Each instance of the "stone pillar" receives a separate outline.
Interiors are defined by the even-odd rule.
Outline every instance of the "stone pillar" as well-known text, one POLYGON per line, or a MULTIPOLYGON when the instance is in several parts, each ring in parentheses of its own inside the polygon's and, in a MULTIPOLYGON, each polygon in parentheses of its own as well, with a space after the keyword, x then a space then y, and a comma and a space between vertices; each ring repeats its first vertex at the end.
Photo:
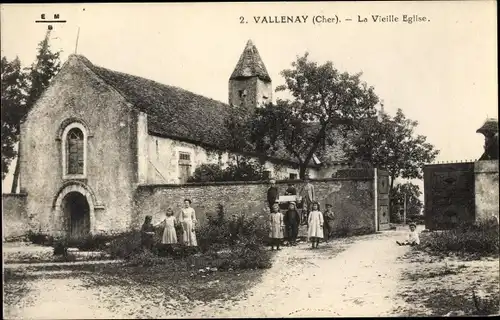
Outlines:
POLYGON ((475 162, 474 166, 475 184, 475 221, 478 222, 492 220, 494 217, 499 218, 499 160, 485 160, 475 162))

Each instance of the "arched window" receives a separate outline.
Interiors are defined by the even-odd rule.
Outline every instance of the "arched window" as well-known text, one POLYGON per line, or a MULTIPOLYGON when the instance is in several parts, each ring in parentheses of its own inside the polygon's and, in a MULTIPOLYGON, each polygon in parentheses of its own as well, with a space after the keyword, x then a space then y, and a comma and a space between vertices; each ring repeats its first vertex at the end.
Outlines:
POLYGON ((63 179, 86 178, 87 141, 87 131, 81 122, 73 122, 66 126, 61 137, 62 147, 62 159, 63 179))
POLYGON ((84 136, 82 131, 78 128, 73 128, 68 132, 67 139, 67 165, 68 163, 67 172, 69 174, 84 174, 84 136))

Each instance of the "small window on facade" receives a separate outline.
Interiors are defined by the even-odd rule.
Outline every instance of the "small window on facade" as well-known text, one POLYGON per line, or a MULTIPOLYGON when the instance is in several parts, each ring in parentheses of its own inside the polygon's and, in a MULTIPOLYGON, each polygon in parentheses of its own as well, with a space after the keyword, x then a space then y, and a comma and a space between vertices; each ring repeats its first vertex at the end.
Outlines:
POLYGON ((190 161, 190 153, 182 152, 180 152, 179 155, 179 160, 190 161))
POLYGON ((239 90, 238 93, 239 91, 239 96, 240 98, 244 98, 247 94, 246 90, 239 90))
POLYGON ((73 128, 68 132, 67 137, 67 170, 68 174, 84 174, 84 136, 82 131, 78 128, 73 128))
POLYGON ((289 179, 292 180, 296 180, 297 178, 297 174, 295 173, 290 173, 289 175, 289 179))

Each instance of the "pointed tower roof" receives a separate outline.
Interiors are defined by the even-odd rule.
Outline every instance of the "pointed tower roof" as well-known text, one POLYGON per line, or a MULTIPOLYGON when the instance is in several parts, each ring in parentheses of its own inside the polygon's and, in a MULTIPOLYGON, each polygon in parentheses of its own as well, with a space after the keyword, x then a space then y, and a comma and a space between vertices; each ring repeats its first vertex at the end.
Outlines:
POLYGON ((271 82, 271 79, 262 60, 256 47, 250 39, 248 41, 244 50, 240 57, 238 62, 230 78, 230 80, 245 78, 256 77, 264 81, 271 82))

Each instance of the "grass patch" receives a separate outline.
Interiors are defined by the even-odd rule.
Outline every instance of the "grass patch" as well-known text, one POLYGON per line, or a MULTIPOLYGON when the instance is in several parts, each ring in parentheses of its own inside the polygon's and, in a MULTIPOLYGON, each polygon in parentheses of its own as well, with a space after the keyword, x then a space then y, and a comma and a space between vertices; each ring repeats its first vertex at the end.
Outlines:
POLYGON ((487 223, 483 223, 476 225, 464 225, 453 229, 437 232, 421 233, 421 245, 413 248, 415 250, 423 250, 429 253, 438 254, 457 254, 461 256, 467 256, 471 258, 479 258, 487 256, 498 256, 499 252, 499 230, 498 225, 487 223))
MULTIPOLYGON (((447 288, 435 288, 433 289, 424 289, 416 290, 412 293, 412 297, 418 297, 418 299, 407 299, 407 302, 410 302, 414 304, 422 304, 427 308, 433 311, 432 312, 431 316, 442 316, 454 311, 458 311, 466 315, 490 315, 499 313, 500 303, 499 298, 493 294, 480 298, 477 297, 476 302, 472 294, 472 289, 466 291, 447 288)), ((425 315, 416 313, 415 315, 425 315)))

